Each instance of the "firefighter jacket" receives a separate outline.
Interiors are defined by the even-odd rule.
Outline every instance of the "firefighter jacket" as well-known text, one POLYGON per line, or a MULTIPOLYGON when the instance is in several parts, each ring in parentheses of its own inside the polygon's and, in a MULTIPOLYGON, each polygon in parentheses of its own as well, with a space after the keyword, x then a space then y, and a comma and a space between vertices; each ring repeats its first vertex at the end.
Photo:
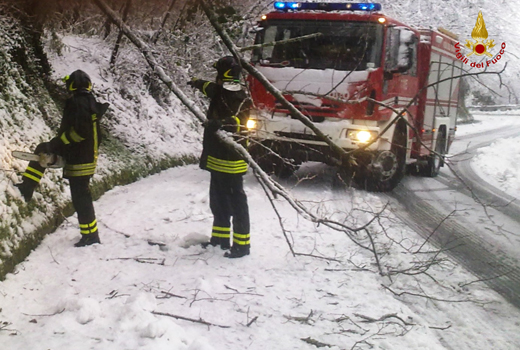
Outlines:
POLYGON ((98 154, 98 148, 101 141, 100 136, 100 120, 102 116, 106 111, 109 105, 108 103, 102 104, 97 102, 91 92, 76 92, 73 97, 69 98, 66 102, 60 127, 58 131, 58 135, 50 141, 50 152, 63 156, 66 162, 63 174, 65 178, 85 176, 92 176, 96 169, 98 154))
MULTIPOLYGON (((194 80, 189 84, 198 89, 211 99, 207 114, 207 121, 204 133, 203 142, 203 149, 199 167, 203 169, 216 172, 237 175, 242 175, 247 172, 248 166, 246 162, 237 151, 220 141, 216 133, 220 126, 224 130, 238 135, 246 131, 245 127, 249 114, 251 103, 246 94, 238 84, 234 84, 232 90, 227 89, 222 85, 203 80, 194 80)), ((235 136, 235 141, 241 142, 245 146, 245 137, 235 136)))

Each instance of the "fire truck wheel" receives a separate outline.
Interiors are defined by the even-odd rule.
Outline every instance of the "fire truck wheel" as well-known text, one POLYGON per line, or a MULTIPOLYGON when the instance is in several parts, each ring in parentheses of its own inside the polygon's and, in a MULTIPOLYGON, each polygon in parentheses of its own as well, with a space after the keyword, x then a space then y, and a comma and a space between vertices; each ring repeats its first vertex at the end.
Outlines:
POLYGON ((277 156, 269 155, 265 155, 261 157, 255 157, 255 160, 257 163, 267 174, 276 176, 283 179, 288 178, 293 175, 296 170, 298 170, 299 166, 293 163, 288 159, 283 159, 277 156))
POLYGON ((257 163, 267 174, 276 176, 283 179, 288 178, 294 174, 299 168, 299 163, 294 162, 292 159, 284 158, 278 154, 282 154, 279 144, 266 142, 260 148, 260 146, 250 149, 250 154, 257 163), (269 148, 270 152, 266 152, 269 148))
POLYGON ((446 147, 446 139, 445 135, 443 131, 438 133, 435 149, 435 153, 430 156, 426 170, 426 174, 424 175, 431 177, 435 177, 439 174, 440 168, 443 164, 446 147))
POLYGON ((407 129, 405 123, 399 123, 396 127, 392 141, 392 146, 390 151, 385 151, 378 154, 372 161, 372 171, 367 172, 366 176, 361 177, 355 181, 368 191, 377 192, 385 192, 392 191, 399 183, 405 174, 406 164, 407 129))

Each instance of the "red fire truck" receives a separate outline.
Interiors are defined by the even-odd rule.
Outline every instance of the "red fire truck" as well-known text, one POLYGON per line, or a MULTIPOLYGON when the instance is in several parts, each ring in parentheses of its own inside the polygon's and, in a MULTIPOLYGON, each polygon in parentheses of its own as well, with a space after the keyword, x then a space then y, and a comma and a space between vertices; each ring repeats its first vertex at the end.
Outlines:
POLYGON ((307 127, 297 119, 253 77, 247 79, 256 108, 247 124, 253 139, 250 152, 264 169, 280 176, 290 175, 302 162, 315 161, 338 165, 349 170, 356 182, 368 190, 379 191, 390 191, 401 181, 407 167, 412 167, 429 176, 437 176, 455 133, 459 94, 459 84, 462 62, 455 57, 455 36, 445 30, 415 29, 380 13, 381 5, 373 3, 334 3, 274 2, 275 10, 263 16, 256 29, 255 48, 250 62, 300 111, 313 122, 318 129, 352 156, 346 163, 307 127))

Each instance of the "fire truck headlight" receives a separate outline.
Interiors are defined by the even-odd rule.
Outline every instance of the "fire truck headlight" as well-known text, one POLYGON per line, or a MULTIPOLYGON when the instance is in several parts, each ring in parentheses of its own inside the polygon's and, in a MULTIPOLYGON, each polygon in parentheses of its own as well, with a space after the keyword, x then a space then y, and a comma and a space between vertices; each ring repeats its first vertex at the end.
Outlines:
POLYGON ((363 130, 347 130, 347 137, 351 139, 351 140, 355 142, 366 143, 374 140, 377 136, 377 132, 373 131, 363 130))
POLYGON ((257 120, 252 119, 248 119, 246 126, 248 130, 256 130, 258 128, 259 124, 257 120))

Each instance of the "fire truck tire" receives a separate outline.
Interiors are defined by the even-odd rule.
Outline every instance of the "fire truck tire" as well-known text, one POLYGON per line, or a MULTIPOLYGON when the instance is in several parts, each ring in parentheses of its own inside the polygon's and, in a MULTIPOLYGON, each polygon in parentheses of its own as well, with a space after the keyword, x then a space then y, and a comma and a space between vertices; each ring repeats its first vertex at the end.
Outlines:
POLYGON ((298 165, 291 163, 291 161, 287 159, 282 159, 275 156, 265 157, 257 161, 258 164, 267 174, 276 176, 283 179, 288 178, 294 174, 294 173, 299 167, 298 165))
POLYGON ((406 165, 407 129, 405 123, 399 123, 396 127, 392 141, 392 145, 390 151, 384 151, 375 158, 381 158, 381 162, 384 164, 381 170, 372 172, 361 172, 363 175, 355 177, 354 181, 363 188, 368 191, 375 192, 388 192, 393 190, 400 182, 405 175, 406 165))
POLYGON ((299 165, 295 163, 290 159, 283 158, 279 155, 275 155, 266 151, 266 148, 270 148, 274 152, 279 153, 276 144, 267 143, 263 145, 265 147, 257 147, 250 151, 253 158, 257 163, 267 174, 276 176, 283 179, 288 178, 293 175, 295 171, 299 169, 299 165))
POLYGON ((435 153, 430 156, 427 166, 425 170, 425 175, 429 177, 435 177, 439 174, 441 165, 442 167, 444 162, 444 157, 446 150, 446 138, 444 130, 441 130, 438 134, 435 149, 435 153))

